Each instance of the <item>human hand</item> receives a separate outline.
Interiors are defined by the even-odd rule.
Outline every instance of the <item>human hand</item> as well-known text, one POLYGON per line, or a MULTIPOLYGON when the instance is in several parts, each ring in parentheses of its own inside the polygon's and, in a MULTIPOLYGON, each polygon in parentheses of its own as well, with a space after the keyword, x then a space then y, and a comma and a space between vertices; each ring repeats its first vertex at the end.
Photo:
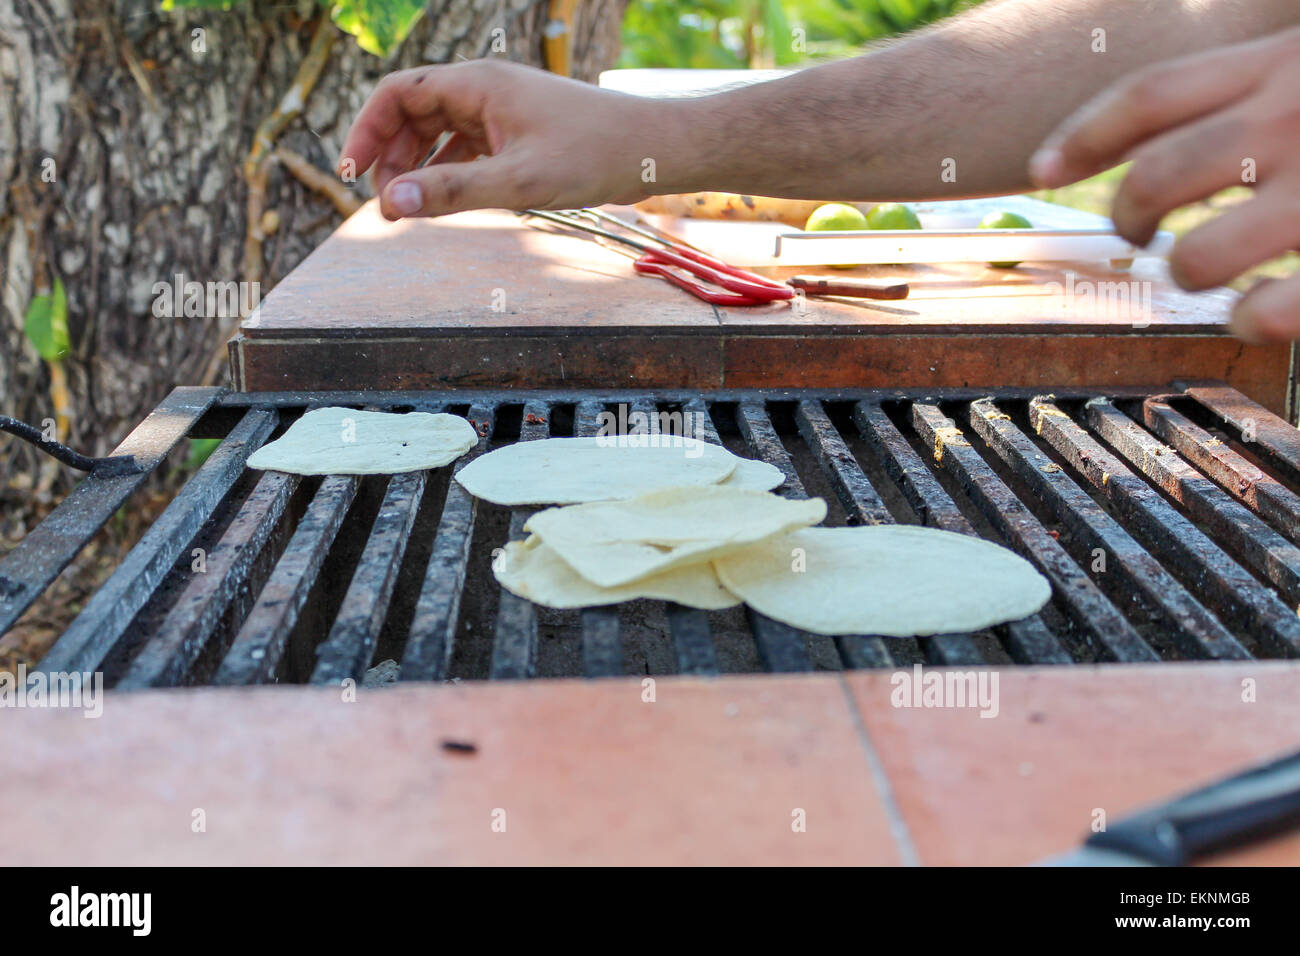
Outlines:
MULTIPOLYGON (((1262 39, 1158 64, 1131 75, 1080 109, 1047 138, 1031 161, 1030 173, 1035 182, 1048 189, 1089 177, 1128 158, 1134 162, 1115 196, 1112 217, 1118 233, 1139 246, 1150 241, 1166 213, 1234 185, 1251 185, 1256 195, 1180 238, 1169 260, 1173 277, 1183 289, 1200 290, 1220 285, 1300 245, 1300 32, 1293 29, 1262 39)), ((1263 280, 1238 301, 1233 313, 1233 329, 1247 339, 1274 341, 1300 337, 1300 273, 1282 280, 1263 280)))
POLYGON ((642 176, 646 157, 669 155, 671 129, 663 102, 615 93, 539 70, 491 59, 448 65, 428 66, 393 73, 382 79, 352 124, 341 154, 338 173, 360 175, 373 167, 373 181, 385 216, 392 221, 407 216, 435 216, 477 208, 564 208, 640 200, 652 191, 642 176), (425 159, 444 131, 452 134, 426 165, 425 159))

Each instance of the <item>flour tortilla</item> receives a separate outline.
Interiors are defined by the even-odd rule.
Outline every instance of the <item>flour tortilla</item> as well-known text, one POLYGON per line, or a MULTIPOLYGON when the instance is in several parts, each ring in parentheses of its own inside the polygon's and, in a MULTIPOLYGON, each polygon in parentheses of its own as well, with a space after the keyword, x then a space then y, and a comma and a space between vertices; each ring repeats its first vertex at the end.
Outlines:
POLYGON ((479 438, 468 421, 455 415, 413 412, 397 414, 332 407, 308 411, 278 439, 262 447, 249 458, 247 467, 303 475, 349 475, 394 474, 431 469, 449 464, 474 446, 479 438))
POLYGON ((688 438, 652 439, 646 436, 557 438, 515 443, 484 454, 458 472, 457 481, 476 497, 501 505, 568 504, 625 499, 666 487, 715 485, 733 474, 740 459, 723 447, 688 438))
POLYGON ((974 631, 1034 614, 1050 599, 1051 585, 1029 563, 1007 549, 977 538, 933 529, 896 525, 863 527, 806 529, 713 559, 722 584, 762 614, 800 629, 823 635, 864 634, 903 637, 974 631), (798 548, 805 556, 804 572, 794 571, 798 548))
POLYGON ((764 462, 740 458, 735 471, 722 482, 721 486, 764 491, 771 491, 785 482, 785 475, 779 468, 764 462))
POLYGON ((503 587, 522 598, 547 607, 566 609, 606 605, 645 598, 668 601, 703 610, 719 610, 736 606, 740 601, 721 585, 712 567, 707 561, 675 568, 613 588, 600 587, 585 580, 535 535, 524 542, 509 542, 500 556, 493 563, 494 574, 503 587))
POLYGON ((826 503, 823 499, 789 500, 765 492, 717 486, 665 489, 625 501, 603 502, 544 510, 529 519, 524 529, 537 535, 586 580, 601 587, 614 587, 674 568, 716 557, 773 536, 815 524, 826 516, 826 503))

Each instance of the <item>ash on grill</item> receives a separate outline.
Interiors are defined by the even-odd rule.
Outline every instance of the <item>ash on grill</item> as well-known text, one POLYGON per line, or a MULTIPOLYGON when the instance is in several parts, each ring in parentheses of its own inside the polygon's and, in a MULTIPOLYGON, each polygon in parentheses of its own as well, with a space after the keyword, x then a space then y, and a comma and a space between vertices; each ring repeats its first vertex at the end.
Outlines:
POLYGON ((0 563, 0 634, 9 628, 184 436, 225 439, 40 663, 41 671, 101 671, 118 690, 191 684, 360 681, 378 664, 370 683, 575 675, 696 674, 910 666, 916 662, 960 666, 1290 657, 1300 653, 1300 432, 1230 388, 1210 383, 1176 390, 1128 389, 1105 395, 838 393, 376 393, 234 394, 212 389, 178 389, 117 449, 143 466, 137 475, 93 475, 0 563), (1038 615, 984 632, 902 640, 868 636, 814 637, 742 608, 711 614, 651 600, 579 611, 544 610, 501 590, 490 572, 495 550, 521 534, 530 511, 478 502, 450 479, 452 468, 388 477, 306 479, 245 469, 247 456, 309 407, 325 404, 400 410, 447 411, 469 418, 482 440, 455 468, 493 447, 550 436, 590 435, 610 419, 632 430, 676 427, 782 469, 785 496, 822 495, 832 507, 827 524, 918 523, 998 541, 1028 558, 1053 583, 1053 601, 1038 615))

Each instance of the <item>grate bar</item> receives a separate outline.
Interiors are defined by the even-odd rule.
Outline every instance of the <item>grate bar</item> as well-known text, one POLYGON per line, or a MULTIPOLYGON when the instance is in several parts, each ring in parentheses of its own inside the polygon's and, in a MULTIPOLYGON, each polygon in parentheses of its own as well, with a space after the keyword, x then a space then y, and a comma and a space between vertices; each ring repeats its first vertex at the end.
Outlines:
POLYGON ((223 389, 182 387, 174 389, 143 422, 141 422, 111 454, 133 456, 141 469, 137 474, 115 477, 87 476, 63 502, 0 561, 0 636, 4 635, 74 559, 99 530, 145 482, 149 476, 186 435, 203 414, 220 398, 223 389))
POLYGON ((744 401, 737 406, 737 422, 749 452, 754 457, 778 468, 785 475, 785 482, 775 492, 787 498, 803 499, 808 497, 791 458, 775 429, 763 404, 756 401, 744 401))
POLYGON ((360 479, 355 476, 331 476, 324 479, 231 646, 212 681, 213 685, 245 685, 269 682, 278 670, 290 637, 330 549, 360 486, 360 479))
POLYGON ((1294 475, 1300 476, 1300 430, 1231 387, 1221 386, 1190 386, 1185 393, 1220 418, 1242 432, 1246 442, 1257 442, 1275 456, 1282 463, 1289 467, 1294 475))
POLYGON ((721 672, 713 642, 708 618, 705 612, 670 602, 665 605, 678 673, 683 675, 716 676, 721 672))
MULTIPOLYGON (((526 679, 535 677, 538 657, 538 632, 536 608, 532 603, 501 588, 496 622, 490 671, 490 679, 526 679)), ((550 405, 541 401, 530 401, 525 404, 519 441, 539 440, 550 436, 550 405)), ((512 512, 508 540, 521 540, 524 536, 524 525, 535 509, 519 508, 512 512)))
MULTIPOLYGON (((807 645, 809 635, 765 616, 746 605, 745 609, 755 638, 760 663, 769 672, 799 672, 812 670, 812 664, 807 645)), ((738 408, 738 424, 750 454, 778 468, 787 478, 778 491, 783 497, 801 499, 807 496, 789 455, 780 440, 764 407, 757 402, 742 402, 738 408)))
POLYGON ((959 428, 936 407, 919 403, 912 406, 912 422, 925 442, 934 449, 935 460, 958 480, 997 532, 1051 581, 1055 595, 1088 640, 1095 653, 1123 662, 1158 661, 1159 656, 1098 588, 966 440, 959 428))
POLYGON ((172 501, 38 665, 37 670, 44 673, 95 671, 120 639, 131 622, 175 564, 187 546, 212 515, 243 472, 247 457, 265 441, 276 425, 278 412, 255 408, 247 413, 172 501))
POLYGON ((849 525, 891 525, 895 521, 842 437, 828 417, 821 401, 805 400, 799 403, 796 410, 796 423, 800 433, 827 477, 847 514, 849 525))
POLYGON ((1147 544, 1184 572, 1203 599, 1212 599, 1219 614, 1242 622, 1257 631, 1259 640, 1287 656, 1300 653, 1300 619, 1162 497, 1049 400, 1035 399, 1030 402, 1030 421, 1042 436, 1119 509, 1147 544))
POLYGON ((1206 527, 1277 587, 1292 606, 1300 603, 1300 550, 1260 518, 1182 460, 1176 453, 1108 402, 1089 402, 1085 412, 1088 424, 1133 465, 1138 468, 1206 527))
POLYGON ((181 684, 215 632, 217 625, 239 591, 249 586, 249 575, 255 561, 284 514, 288 501, 300 482, 297 476, 274 472, 264 474, 208 557, 202 573, 193 573, 182 594, 116 685, 118 689, 132 690, 181 684))
MULTIPOLYGON (((621 641, 619 612, 616 607, 603 606, 582 609, 582 652, 584 671, 587 677, 600 677, 617 676, 623 674, 623 658, 621 641)), ((598 434, 600 427, 600 417, 603 407, 600 403, 589 401, 579 403, 575 409, 575 435, 579 437, 592 437, 598 434)))
POLYGON ((359 681, 364 677, 385 619, 407 547, 427 485, 428 471, 416 471, 394 475, 390 480, 366 544, 327 638, 317 647, 317 662, 311 678, 312 684, 336 684, 350 678, 359 681))
POLYGON ((833 639, 842 663, 848 669, 892 668, 898 664, 890 650, 888 644, 898 639, 863 635, 844 635, 833 639))
MULTIPOLYGON (((860 433, 882 459, 887 473, 900 486, 907 501, 924 525, 980 538, 976 530, 879 404, 860 402, 855 406, 854 419, 860 433)), ((1069 664, 1074 660, 1038 613, 1028 618, 1000 625, 996 629, 1009 655, 1018 663, 1045 664, 1069 664)))
POLYGON ((1184 651, 1194 656, 1218 659, 1249 659, 1251 655, 1222 624, 1199 603, 1076 482, 1033 443, 990 399, 970 404, 970 424, 1001 459, 1041 498, 1089 551, 1101 550, 1108 560, 1104 581, 1110 585, 1111 597, 1117 601, 1134 593, 1141 595, 1172 624, 1172 636, 1184 651), (1118 573, 1112 578, 1108 572, 1112 569, 1118 573))
MULTIPOLYGON (((700 676, 717 676, 720 668, 712 638, 710 621, 706 612, 669 602, 665 607, 678 673, 700 676)), ((690 428, 686 429, 691 437, 717 445, 722 445, 707 404, 701 398, 695 398, 683 404, 683 412, 689 415, 690 428)))
POLYGON ((1146 425, 1185 458, 1277 527, 1292 540, 1300 540, 1300 496, 1264 472, 1223 442, 1160 399, 1150 399, 1144 402, 1143 413, 1146 425))
POLYGON ((495 426, 495 407, 486 403, 469 407, 467 419, 479 435, 478 444, 454 465, 453 478, 449 482, 427 569, 412 620, 400 668, 400 680, 439 681, 447 679, 453 654, 477 513, 478 503, 454 478, 464 466, 489 450, 495 426))
MULTIPOLYGON (((878 525, 895 523, 893 517, 863 471, 852 452, 829 418, 820 402, 805 399, 796 408, 796 424, 849 516, 850 524, 878 525)), ((926 657, 935 663, 953 666, 989 663, 988 657, 972 634, 949 634, 922 638, 917 641, 926 657)), ((866 635, 867 640, 880 638, 866 635)))
POLYGON ((863 401, 855 405, 854 420, 861 435, 879 455, 889 475, 900 487, 909 505, 920 519, 923 525, 962 534, 974 534, 974 528, 880 405, 863 401))

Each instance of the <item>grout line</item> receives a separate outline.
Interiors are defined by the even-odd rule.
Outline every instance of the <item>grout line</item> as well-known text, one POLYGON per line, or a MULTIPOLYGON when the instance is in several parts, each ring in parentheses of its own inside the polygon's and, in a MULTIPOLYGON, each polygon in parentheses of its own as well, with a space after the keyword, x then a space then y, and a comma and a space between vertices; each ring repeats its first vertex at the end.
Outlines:
POLYGON ((872 742, 863 716, 846 678, 842 673, 839 680, 857 728, 859 738, 875 784, 885 810, 903 865, 913 867, 922 866, 921 861, 879 755, 872 742))

